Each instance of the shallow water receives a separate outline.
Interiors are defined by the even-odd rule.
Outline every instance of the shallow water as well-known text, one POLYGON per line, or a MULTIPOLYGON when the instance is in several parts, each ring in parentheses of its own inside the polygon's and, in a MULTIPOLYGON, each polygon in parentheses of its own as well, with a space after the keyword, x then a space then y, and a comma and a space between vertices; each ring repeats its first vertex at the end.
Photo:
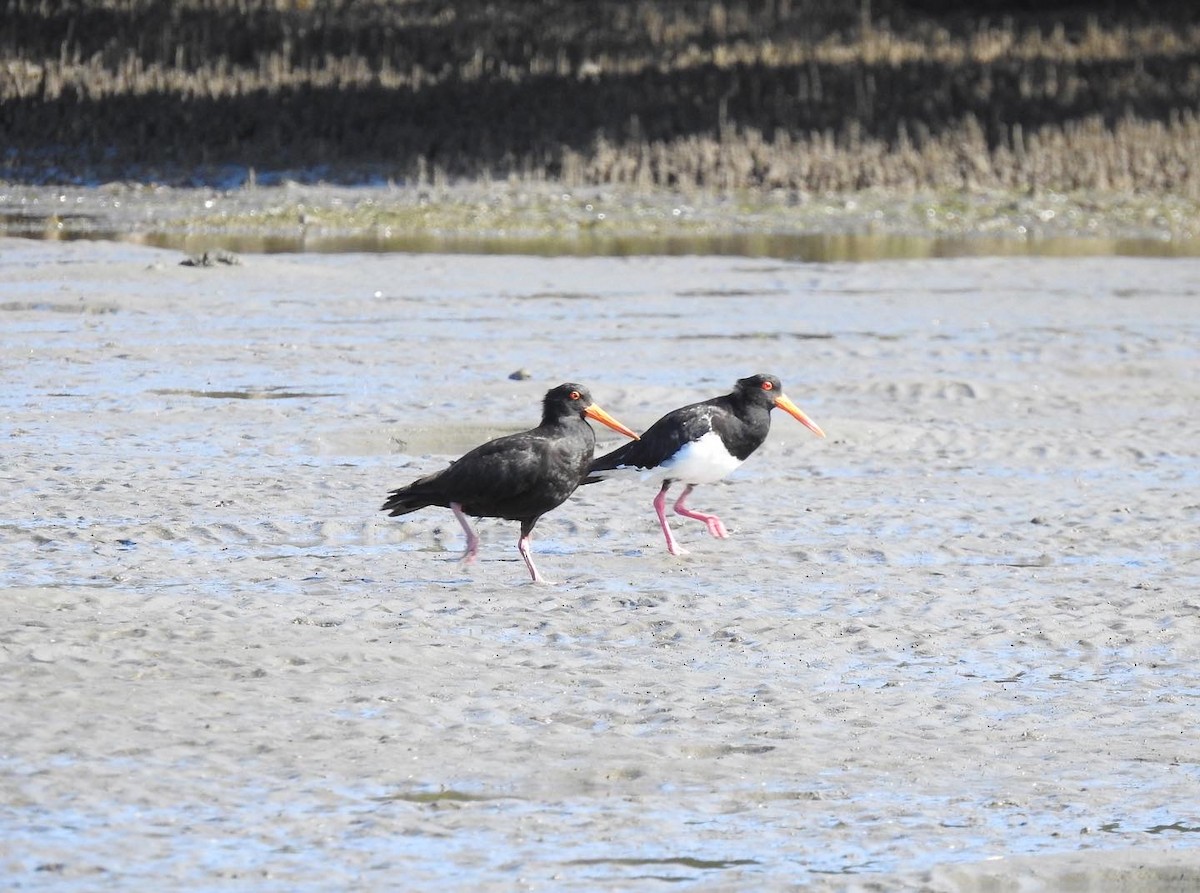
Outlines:
MULTIPOLYGON (((73 860, 103 862, 106 853, 120 847, 122 833, 151 841, 134 869, 123 875, 122 884, 150 885, 164 881, 201 890, 239 881, 313 891, 362 881, 361 872, 348 867, 369 856, 373 879, 425 889, 476 886, 483 877, 496 884, 577 889, 669 882, 672 889, 703 889, 713 884, 742 886, 823 880, 862 881, 896 871, 971 859, 990 852, 989 839, 1021 830, 1010 853, 1030 853, 1060 844, 1062 820, 1090 821, 1090 815, 1057 816, 1052 822, 997 803, 983 819, 965 816, 955 798, 926 798, 909 791, 886 792, 850 804, 834 777, 806 791, 752 789, 739 797, 717 798, 703 792, 665 790, 661 807, 641 808, 640 819, 656 838, 642 843, 588 840, 587 828, 624 822, 624 817, 584 803, 545 804, 502 795, 492 797, 448 791, 414 794, 387 790, 302 793, 279 802, 272 790, 239 790, 241 805, 230 810, 197 804, 180 809, 117 809, 99 814, 42 812, 8 840, 26 854, 22 873, 39 872, 54 889, 107 889, 102 871, 82 881, 54 881, 56 862, 38 862, 43 851, 72 850, 73 860), (455 812, 456 833, 395 833, 398 824, 435 806, 455 812), (944 815, 928 855, 913 859, 902 843, 911 830, 920 831, 926 814, 944 815), (822 839, 843 830, 892 838, 896 843, 873 849, 849 843, 831 849, 822 839), (306 825, 319 815, 326 836, 305 839, 269 830, 306 825), (537 827, 537 838, 515 847, 505 827, 537 827), (657 839, 678 841, 665 849, 657 839)), ((1123 815, 1088 832, 1098 837, 1132 831, 1154 834, 1175 833, 1179 825, 1166 808, 1139 816, 1123 815), (1120 826, 1141 821, 1133 830, 1120 826)))
POLYGON ((836 233, 777 233, 745 232, 671 235, 573 234, 565 236, 402 234, 361 228, 351 233, 307 232, 211 232, 127 231, 84 228, 66 231, 30 225, 28 220, 0 215, 0 234, 57 241, 94 240, 122 242, 179 251, 192 255, 222 251, 236 254, 349 253, 381 253, 527 255, 546 257, 733 256, 808 262, 853 262, 986 256, 1037 257, 1200 257, 1200 239, 1176 238, 1038 235, 997 237, 978 234, 942 236, 928 236, 864 232, 836 233))
POLYGON ((979 259, 848 265, 714 258, 561 258, 381 255, 256 257, 232 268, 179 268, 177 255, 128 245, 20 242, 0 253, 6 506, 0 517, 0 693, 12 719, 0 733, 2 873, 27 889, 451 887, 494 889, 695 888, 922 889, 921 871, 1004 856, 1197 845, 1200 772, 1193 748, 1200 579, 1197 527, 1200 267, 1193 260, 979 259), (588 383, 604 407, 639 430, 666 408, 724 390, 738 375, 778 371, 790 396, 831 434, 825 442, 780 417, 767 444, 727 483, 698 489, 692 505, 720 512, 734 535, 721 542, 676 519, 688 558, 665 556, 647 488, 590 485, 538 525, 533 546, 553 588, 527 585, 510 523, 481 522, 482 562, 463 569, 458 524, 435 510, 390 520, 376 510, 386 491, 493 435, 533 422, 542 392, 567 377, 588 383))

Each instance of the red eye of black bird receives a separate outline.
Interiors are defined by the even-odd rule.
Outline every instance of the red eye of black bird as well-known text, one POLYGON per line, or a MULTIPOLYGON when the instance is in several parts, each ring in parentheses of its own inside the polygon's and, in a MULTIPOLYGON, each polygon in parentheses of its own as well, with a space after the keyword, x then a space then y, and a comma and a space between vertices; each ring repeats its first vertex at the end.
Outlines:
POLYGON ((764 381, 760 387, 765 391, 769 391, 773 389, 773 384, 769 381, 764 381))
POLYGON ((569 399, 573 400, 577 400, 581 399, 581 394, 577 391, 572 391, 569 396, 569 399))

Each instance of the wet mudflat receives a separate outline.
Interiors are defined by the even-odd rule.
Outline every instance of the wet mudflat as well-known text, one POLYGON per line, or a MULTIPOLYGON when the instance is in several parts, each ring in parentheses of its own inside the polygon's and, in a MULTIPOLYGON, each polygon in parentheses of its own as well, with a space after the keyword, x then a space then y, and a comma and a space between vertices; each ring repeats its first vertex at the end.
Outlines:
POLYGON ((985 258, 818 264, 735 257, 558 258, 427 255, 247 255, 240 266, 180 267, 180 253, 122 244, 0 241, 0 393, 6 498, 0 518, 0 691, 9 719, 0 735, 4 874, 28 889, 381 887, 503 889, 687 888, 1012 889, 1023 879, 1079 876, 1132 889, 1185 889, 1200 873, 1200 767, 1193 743, 1200 608, 1198 360, 1200 264, 1191 259, 985 258), (823 442, 780 413, 768 442, 728 483, 697 489, 691 505, 721 514, 733 536, 721 542, 680 518, 675 527, 690 556, 666 555, 650 503, 654 486, 588 486, 538 525, 533 548, 553 587, 528 584, 511 523, 481 522, 481 563, 460 567, 461 531, 447 511, 390 520, 377 510, 386 492, 490 436, 533 424, 542 392, 565 379, 585 382, 603 406, 636 428, 755 371, 771 371, 830 436, 823 442))

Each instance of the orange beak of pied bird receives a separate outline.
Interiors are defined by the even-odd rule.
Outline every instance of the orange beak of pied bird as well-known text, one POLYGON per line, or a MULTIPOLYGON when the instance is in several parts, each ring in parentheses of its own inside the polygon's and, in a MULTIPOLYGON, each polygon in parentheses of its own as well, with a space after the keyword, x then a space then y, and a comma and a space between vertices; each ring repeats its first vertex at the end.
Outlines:
POLYGON ((819 437, 823 438, 826 436, 822 429, 785 395, 781 394, 775 398, 775 405, 789 414, 814 433, 819 437))
POLYGON ((640 439, 638 434, 614 418, 596 404, 594 403, 584 409, 584 415, 603 424, 608 427, 635 440, 640 439))

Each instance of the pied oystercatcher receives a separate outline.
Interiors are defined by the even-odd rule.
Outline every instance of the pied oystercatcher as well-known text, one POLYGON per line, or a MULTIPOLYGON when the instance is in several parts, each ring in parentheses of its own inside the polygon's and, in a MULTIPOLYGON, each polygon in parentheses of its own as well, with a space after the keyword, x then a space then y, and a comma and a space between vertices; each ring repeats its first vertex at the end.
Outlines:
POLYGON ((469 564, 477 557, 479 541, 467 516, 499 518, 521 522, 518 548, 534 582, 545 582, 534 565, 529 549, 530 533, 541 516, 564 502, 578 487, 594 455, 595 434, 585 419, 590 418, 635 439, 639 436, 595 404, 585 386, 566 382, 545 393, 541 425, 528 431, 501 437, 476 447, 444 469, 391 492, 382 509, 394 517, 430 506, 450 507, 463 529, 468 543, 462 560, 469 564))
POLYGON ((687 509, 686 500, 698 484, 715 482, 729 475, 765 441, 770 427, 770 412, 775 406, 783 409, 819 436, 826 436, 820 427, 784 395, 779 378, 771 375, 759 374, 739 380, 731 393, 673 410, 654 423, 637 441, 625 444, 593 461, 584 482, 593 483, 628 471, 663 482, 653 503, 665 537, 668 551, 673 555, 686 554, 673 536, 666 517, 665 506, 667 490, 677 480, 686 487, 674 504, 674 513, 704 522, 710 534, 719 539, 729 534, 718 516, 687 509))

